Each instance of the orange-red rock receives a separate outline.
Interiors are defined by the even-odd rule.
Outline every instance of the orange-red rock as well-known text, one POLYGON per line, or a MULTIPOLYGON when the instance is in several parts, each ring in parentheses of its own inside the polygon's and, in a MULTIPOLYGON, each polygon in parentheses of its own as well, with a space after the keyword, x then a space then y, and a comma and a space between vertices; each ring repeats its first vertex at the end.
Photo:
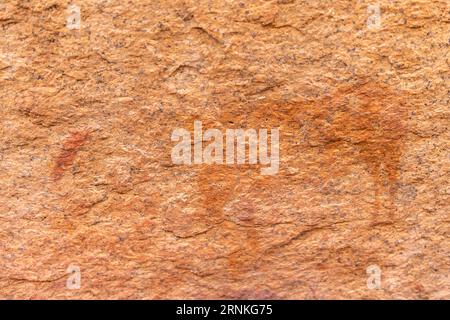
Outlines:
POLYGON ((12 0, 0 3, 0 299, 157 299, 172 298, 289 299, 389 299, 450 299, 449 220, 449 90, 450 14, 448 1, 378 1, 379 7, 371 1, 231 1, 209 0, 112 1, 12 0), (260 165, 173 165, 171 132, 178 127, 192 131, 195 120, 202 121, 205 128, 230 129, 245 128, 280 128, 280 170, 275 176, 260 175, 260 165), (380 268, 382 281, 377 289, 368 286, 370 265, 380 268), (82 279, 78 289, 68 286, 70 265, 79 267, 82 279), (71 15, 70 3, 80 7, 80 27, 71 15))

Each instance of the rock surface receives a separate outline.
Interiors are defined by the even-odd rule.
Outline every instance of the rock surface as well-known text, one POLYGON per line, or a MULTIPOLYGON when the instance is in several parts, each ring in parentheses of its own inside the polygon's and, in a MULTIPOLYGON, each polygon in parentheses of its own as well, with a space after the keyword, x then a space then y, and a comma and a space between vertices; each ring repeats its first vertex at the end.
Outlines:
POLYGON ((448 0, 319 1, 281 0, 264 1, 184 0, 109 1, 11 0, 0 2, 0 299, 149 299, 180 298, 283 299, 450 298, 449 158, 450 8, 448 0), (176 127, 192 131, 194 121, 202 121, 205 128, 229 129, 246 128, 280 128, 280 167, 277 175, 260 175, 259 165, 173 164, 171 134, 176 127), (370 287, 372 265, 382 273, 378 287, 370 287), (79 5, 80 25, 72 11, 68 10, 70 4, 79 5), (79 286, 72 287, 72 270, 79 270, 79 286))

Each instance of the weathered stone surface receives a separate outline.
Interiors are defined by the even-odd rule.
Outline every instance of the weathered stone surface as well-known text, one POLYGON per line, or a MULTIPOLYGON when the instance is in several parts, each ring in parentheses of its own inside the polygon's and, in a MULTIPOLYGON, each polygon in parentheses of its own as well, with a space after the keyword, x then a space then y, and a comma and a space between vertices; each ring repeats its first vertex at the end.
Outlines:
POLYGON ((449 221, 449 146, 450 10, 448 1, 301 1, 297 0, 249 1, 200 0, 120 1, 0 0, 0 298, 107 298, 146 299, 179 298, 335 299, 348 298, 450 298, 449 221), (277 175, 260 175, 260 165, 173 165, 171 132, 178 127, 193 131, 194 121, 202 121, 204 129, 280 128, 280 167, 277 175), (367 267, 376 265, 382 272, 379 289, 368 286, 367 267), (79 290, 66 285, 71 264, 82 270, 79 290), (80 6, 81 20, 79 30, 68 9, 70 3, 80 6), (376 17, 378 2, 381 16, 376 17))

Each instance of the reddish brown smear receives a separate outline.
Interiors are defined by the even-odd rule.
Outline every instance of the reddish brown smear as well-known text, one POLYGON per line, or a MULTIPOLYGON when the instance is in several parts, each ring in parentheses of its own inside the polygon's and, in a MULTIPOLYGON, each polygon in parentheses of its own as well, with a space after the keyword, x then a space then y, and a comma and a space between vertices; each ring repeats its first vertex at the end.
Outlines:
POLYGON ((59 180, 63 175, 66 170, 71 167, 77 154, 79 150, 86 142, 89 137, 90 132, 85 131, 81 132, 72 133, 64 142, 59 154, 55 161, 55 164, 51 176, 54 181, 59 180))
POLYGON ((383 203, 391 214, 394 210, 394 204, 401 156, 403 151, 404 138, 406 134, 406 122, 407 114, 406 99, 400 91, 393 91, 387 86, 375 83, 366 83, 356 87, 348 87, 337 90, 332 96, 321 100, 308 107, 307 113, 300 113, 296 116, 304 125, 309 136, 306 140, 311 144, 331 148, 345 145, 352 147, 355 151, 353 155, 354 159, 361 161, 365 164, 368 173, 372 176, 375 186, 375 207, 379 212, 383 203))
MULTIPOLYGON (((358 84, 339 87, 328 96, 312 101, 292 101, 285 103, 269 103, 231 108, 226 110, 222 115, 222 123, 230 121, 241 124, 245 128, 280 128, 280 148, 281 156, 297 152, 304 153, 313 148, 318 148, 325 151, 333 151, 334 157, 324 157, 319 159, 323 169, 322 174, 330 174, 330 168, 347 163, 344 167, 338 168, 343 172, 351 173, 352 168, 349 163, 362 162, 373 179, 375 186, 375 199, 376 209, 393 209, 399 173, 400 160, 403 150, 404 139, 407 131, 406 124, 408 113, 406 93, 399 90, 393 90, 386 85, 380 83, 367 81, 358 84), (301 142, 299 148, 293 147, 301 142), (344 159, 348 159, 344 161, 336 161, 344 159)), ((302 164, 281 162, 279 174, 272 177, 266 177, 267 180, 277 180, 282 184, 283 174, 283 167, 292 166, 302 166, 302 164)))
MULTIPOLYGON (((281 185, 286 185, 295 181, 286 174, 286 167, 296 167, 301 169, 297 179, 307 185, 318 180, 322 182, 335 175, 349 175, 356 166, 361 164, 372 178, 374 195, 373 224, 389 222, 395 218, 395 199, 405 135, 407 131, 406 124, 408 113, 406 93, 394 90, 383 84, 375 82, 365 82, 349 86, 343 86, 336 89, 328 96, 314 100, 290 101, 286 103, 274 102, 229 106, 225 106, 222 113, 213 126, 205 123, 204 128, 216 127, 219 122, 223 129, 229 127, 254 128, 280 128, 280 147, 281 159, 291 159, 289 163, 280 162, 280 171, 277 175, 259 177, 260 188, 276 188, 281 185), (322 150, 315 164, 309 164, 296 159, 299 154, 314 154, 313 150, 322 150)), ((204 165, 199 174, 199 185, 204 199, 203 205, 211 219, 219 220, 224 216, 223 207, 229 200, 234 198, 238 186, 243 183, 256 183, 245 180, 247 167, 219 165, 204 165)), ((256 256, 259 251, 263 250, 259 243, 259 238, 263 236, 250 227, 247 232, 247 243, 241 245, 256 256)), ((251 264, 248 257, 242 255, 229 258, 230 270, 242 270, 251 264)), ((320 190, 322 185, 314 184, 315 190, 320 190)), ((229 232, 243 232, 236 227, 229 232)), ((255 165, 255 170, 259 171, 259 167, 255 165)))

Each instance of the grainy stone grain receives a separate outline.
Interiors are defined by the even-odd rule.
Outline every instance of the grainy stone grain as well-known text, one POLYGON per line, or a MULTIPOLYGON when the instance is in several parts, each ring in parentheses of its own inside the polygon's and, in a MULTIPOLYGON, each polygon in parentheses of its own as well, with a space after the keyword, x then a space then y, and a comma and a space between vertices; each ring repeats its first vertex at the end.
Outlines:
POLYGON ((247 1, 200 0, 81 1, 45 0, 0 0, 0 299, 156 299, 171 298, 287 299, 450 298, 449 159, 450 8, 448 0, 344 1, 257 0, 247 1), (173 165, 171 132, 178 127, 193 131, 194 121, 202 121, 204 129, 280 128, 280 167, 277 175, 261 176, 260 165, 173 165), (378 266, 382 273, 379 289, 368 286, 368 266, 378 266), (80 288, 68 286, 70 265, 81 268, 80 288), (73 21, 71 5, 80 7, 80 25, 73 21))

